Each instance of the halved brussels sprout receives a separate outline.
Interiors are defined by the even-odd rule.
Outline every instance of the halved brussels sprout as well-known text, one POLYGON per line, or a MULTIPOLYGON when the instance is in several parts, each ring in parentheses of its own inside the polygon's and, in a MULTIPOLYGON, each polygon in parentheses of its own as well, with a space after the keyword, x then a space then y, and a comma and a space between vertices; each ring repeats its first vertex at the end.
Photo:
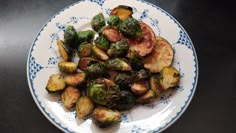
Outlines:
POLYGON ((150 89, 151 90, 149 90, 143 95, 136 99, 136 103, 144 104, 147 103, 151 102, 155 97, 155 92, 154 91, 150 89))
POLYGON ((86 71, 91 79, 93 79, 99 77, 106 77, 108 74, 106 69, 104 65, 100 63, 93 63, 95 64, 91 64, 91 65, 87 67, 86 71))
POLYGON ((85 57, 90 56, 92 52, 91 51, 92 46, 93 48, 93 44, 87 43, 83 43, 79 45, 78 50, 78 56, 81 57, 85 57))
POLYGON ((116 27, 106 26, 108 27, 104 27, 102 33, 110 42, 116 42, 122 39, 121 38, 119 31, 117 30, 119 29, 114 28, 116 27))
POLYGON ((121 118, 121 116, 120 112, 113 110, 112 110, 108 108, 102 107, 99 107, 95 108, 95 109, 92 114, 92 120, 95 124, 101 128, 104 128, 116 123, 120 122, 121 118))
POLYGON ((120 5, 117 7, 113 8, 110 14, 110 15, 114 15, 119 17, 121 20, 125 20, 131 17, 132 17, 133 12, 132 7, 124 5, 120 5))
POLYGON ((170 88, 174 87, 178 85, 180 79, 180 75, 179 71, 175 68, 171 66, 170 67, 166 67, 161 70, 160 75, 160 83, 161 89, 166 90, 170 88))
POLYGON ((67 47, 65 47, 67 46, 63 44, 65 43, 61 40, 57 40, 57 42, 58 50, 61 56, 64 61, 70 61, 72 59, 73 55, 73 50, 71 48, 67 47))
POLYGON ((68 25, 65 30, 64 35, 64 39, 65 45, 71 48, 75 49, 77 48, 79 44, 78 35, 76 30, 72 25, 68 25))
POLYGON ((104 35, 101 35, 94 40, 96 41, 94 41, 96 46, 101 49, 105 51, 110 47, 110 44, 108 40, 104 35))
POLYGON ((101 27, 105 26, 105 19, 102 13, 100 13, 96 15, 92 18, 91 25, 94 30, 98 32, 100 28, 103 28, 101 27))
POLYGON ((158 77, 154 76, 150 77, 149 81, 150 89, 151 89, 156 93, 154 94, 158 97, 161 96, 162 91, 160 87, 160 79, 158 77))
POLYGON ((66 86, 66 85, 61 74, 52 74, 49 78, 46 88, 46 90, 50 93, 52 93, 64 90, 66 86))
POLYGON ((127 91, 122 91, 120 92, 121 94, 120 99, 118 100, 116 105, 115 108, 119 110, 127 110, 133 107, 135 103, 135 100, 131 92, 127 91))
POLYGON ((72 74, 68 74, 64 75, 64 80, 67 85, 75 87, 80 86, 82 86, 86 81, 86 77, 87 79, 86 74, 85 72, 77 72, 79 73, 72 74))
POLYGON ((80 44, 85 42, 90 43, 93 41, 95 34, 96 33, 92 30, 87 30, 83 31, 79 31, 78 33, 78 37, 79 43, 80 44))
POLYGON ((80 91, 76 88, 71 86, 70 86, 66 87, 66 88, 61 95, 62 102, 65 108, 66 107, 68 109, 70 109, 74 106, 76 102, 79 98, 81 94, 80 95, 80 91))
POLYGON ((77 67, 78 67, 76 63, 72 62, 68 62, 62 61, 58 63, 59 70, 63 73, 73 74, 74 73, 77 71, 77 67))
POLYGON ((115 43, 112 43, 110 47, 107 52, 110 57, 125 57, 128 52, 129 48, 129 44, 126 42, 128 41, 122 40, 115 43))
POLYGON ((136 82, 132 83, 131 88, 132 92, 138 95, 142 95, 146 93, 147 92, 149 88, 148 87, 144 81, 138 81, 140 82, 136 82))
POLYGON ((132 81, 132 75, 129 73, 119 73, 115 78, 115 80, 114 80, 117 85, 119 85, 120 89, 122 90, 126 90, 128 87, 129 89, 132 81))
POLYGON ((109 15, 108 22, 107 20, 108 25, 113 26, 118 26, 121 22, 120 18, 118 16, 112 15, 110 17, 109 15))
POLYGON ((93 112, 94 106, 93 102, 86 96, 82 96, 77 100, 76 105, 76 111, 78 118, 83 118, 87 116, 93 112))
POLYGON ((79 69, 80 69, 84 71, 86 71, 89 66, 93 64, 98 63, 98 61, 90 57, 84 57, 80 59, 78 65, 79 69))
POLYGON ((96 46, 93 46, 92 49, 93 54, 98 58, 102 60, 106 60, 105 61, 109 59, 109 56, 101 49, 96 46))
POLYGON ((124 36, 131 39, 140 38, 141 38, 143 34, 142 35, 142 31, 138 21, 136 19, 132 18, 129 18, 127 19, 120 24, 119 29, 119 30, 122 34, 124 36))
POLYGON ((127 71, 131 71, 132 69, 130 65, 126 62, 123 60, 119 58, 114 58, 112 59, 111 59, 106 62, 106 66, 110 69, 114 70, 127 71))
POLYGON ((135 73, 133 80, 133 81, 137 81, 149 78, 151 76, 151 72, 147 70, 143 69, 139 70, 139 71, 135 73))
POLYGON ((144 57, 140 56, 136 51, 132 50, 130 50, 129 53, 130 57, 129 55, 129 60, 133 69, 136 70, 138 70, 144 68, 144 57))

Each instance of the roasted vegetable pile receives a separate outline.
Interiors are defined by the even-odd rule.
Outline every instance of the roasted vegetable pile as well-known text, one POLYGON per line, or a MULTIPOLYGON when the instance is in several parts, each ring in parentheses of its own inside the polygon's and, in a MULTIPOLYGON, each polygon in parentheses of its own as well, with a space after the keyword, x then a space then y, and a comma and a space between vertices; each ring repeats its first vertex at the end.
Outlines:
POLYGON ((155 98, 160 97, 162 92, 177 86, 180 80, 180 73, 172 65, 174 53, 172 48, 168 41, 161 37, 155 35, 152 29, 146 24, 137 20, 132 17, 132 7, 122 5, 113 9, 107 21, 104 17, 102 13, 99 13, 92 18, 91 23, 91 30, 79 31, 71 25, 67 26, 64 33, 64 39, 57 41, 58 50, 63 60, 58 63, 58 68, 61 73, 50 75, 46 88, 49 93, 60 93, 64 108, 71 109, 75 108, 79 119, 91 116, 94 123, 98 126, 102 128, 109 126, 120 121, 121 117, 120 111, 128 110, 137 104, 144 104, 152 102, 155 98), (73 59, 78 56, 80 58, 79 62, 74 62, 73 59))

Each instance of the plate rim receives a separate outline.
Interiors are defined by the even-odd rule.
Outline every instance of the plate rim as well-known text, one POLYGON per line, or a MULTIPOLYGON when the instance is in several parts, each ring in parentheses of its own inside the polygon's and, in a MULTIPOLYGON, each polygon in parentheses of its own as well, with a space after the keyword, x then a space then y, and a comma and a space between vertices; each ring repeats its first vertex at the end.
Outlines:
MULTIPOLYGON (((191 39, 186 31, 182 25, 170 14, 166 11, 160 7, 144 0, 137 0, 135 1, 140 1, 155 8, 159 10, 163 13, 165 14, 177 24, 181 30, 185 33, 187 37, 190 42, 192 48, 190 49, 193 51, 193 55, 195 64, 194 67, 195 69, 194 74, 195 74, 194 78, 194 82, 190 83, 194 86, 190 89, 190 94, 189 94, 187 99, 181 107, 180 111, 178 111, 174 117, 172 117, 170 121, 166 123, 162 126, 157 129, 156 129, 151 132, 155 133, 164 131, 166 129, 176 122, 183 114, 186 110, 191 102, 195 93, 197 87, 199 74, 199 67, 197 55, 196 51, 191 39)), ((54 126, 58 128, 62 131, 65 132, 74 133, 74 132, 69 130, 69 128, 62 126, 63 125, 59 122, 56 122, 55 118, 54 118, 44 109, 46 108, 41 105, 40 104, 41 100, 40 102, 36 97, 38 96, 35 94, 35 90, 33 87, 31 80, 29 76, 29 67, 30 57, 34 47, 35 43, 40 35, 40 34, 48 24, 49 23, 55 18, 63 12, 73 6, 80 3, 80 2, 91 1, 93 0, 80 0, 69 5, 58 11, 53 15, 46 21, 45 21, 43 25, 37 33, 30 47, 27 59, 26 70, 27 79, 28 83, 29 89, 34 100, 34 101, 41 112, 54 126)))

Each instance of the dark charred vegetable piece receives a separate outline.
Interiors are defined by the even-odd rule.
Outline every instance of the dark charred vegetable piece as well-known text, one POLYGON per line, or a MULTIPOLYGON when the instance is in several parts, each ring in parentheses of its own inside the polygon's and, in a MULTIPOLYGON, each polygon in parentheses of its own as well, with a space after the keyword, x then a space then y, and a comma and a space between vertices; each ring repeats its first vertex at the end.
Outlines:
POLYGON ((110 80, 103 78, 98 78, 98 79, 90 81, 88 88, 88 95, 91 99, 93 101, 96 103, 110 107, 114 106, 117 100, 119 100, 120 96, 120 91, 119 87, 110 80))
POLYGON ((89 65, 86 70, 87 74, 88 72, 89 77, 93 79, 99 77, 106 77, 108 74, 106 69, 104 65, 100 63, 95 63, 90 65, 89 65))
POLYGON ((142 69, 144 66, 144 57, 140 56, 136 51, 130 51, 130 55, 129 60, 133 69, 136 70, 142 69))
POLYGON ((58 50, 61 56, 64 61, 71 61, 71 60, 73 56, 73 50, 65 45, 64 46, 64 42, 61 40, 57 40, 57 42, 58 50))
POLYGON ((78 56, 80 57, 84 57, 91 56, 91 52, 92 54, 91 49, 93 46, 93 44, 87 43, 83 43, 79 45, 78 50, 78 56))
POLYGON ((136 99, 136 103, 142 104, 149 103, 155 98, 155 92, 154 91, 150 89, 151 90, 149 90, 143 95, 136 99))
POLYGON ((106 62, 106 66, 110 69, 114 70, 127 71, 131 71, 132 69, 130 65, 126 62, 123 60, 119 58, 113 58, 115 59, 111 59, 106 62))
POLYGON ((80 69, 84 71, 86 71, 89 66, 93 64, 98 63, 98 61, 90 57, 84 57, 80 59, 78 65, 79 69, 80 69))
POLYGON ((65 32, 64 33, 64 39, 65 45, 71 48, 75 49, 77 48, 79 44, 78 35, 76 30, 72 25, 68 25, 66 28, 65 32))
POLYGON ((138 21, 136 19, 132 18, 128 18, 128 19, 124 21, 120 24, 119 29, 123 36, 124 35, 126 37, 131 39, 140 38, 142 37, 142 31, 138 21))
POLYGON ((133 81, 137 81, 149 78, 151 76, 151 72, 147 70, 143 69, 139 70, 139 71, 135 73, 133 80, 133 81))
POLYGON ((161 96, 162 91, 160 87, 160 79, 158 77, 154 76, 153 76, 151 77, 150 77, 149 81, 150 89, 154 91, 156 96, 159 97, 161 96))
POLYGON ((104 35, 101 35, 94 40, 96 41, 94 41, 96 46, 101 49, 106 51, 110 46, 110 44, 108 40, 104 35))
POLYGON ((107 127, 113 124, 117 123, 121 121, 121 116, 120 112, 113 110, 112 110, 108 108, 102 107, 99 107, 95 108, 95 109, 92 114, 92 120, 98 127, 103 128, 107 127))
POLYGON ((118 110, 122 110, 120 111, 127 110, 133 107, 135 103, 135 100, 131 92, 127 91, 121 91, 121 95, 119 100, 117 102, 117 106, 115 108, 118 110))
POLYGON ((96 46, 93 46, 92 49, 92 53, 98 58, 105 61, 109 59, 109 56, 101 49, 96 46))
POLYGON ((100 13, 96 15, 92 18, 91 25, 94 30, 98 32, 100 28, 103 28, 101 27, 105 26, 105 19, 102 13, 100 13))
POLYGON ((86 73, 84 72, 77 72, 79 73, 71 74, 64 75, 64 80, 66 84, 66 85, 75 87, 82 86, 85 84, 86 80, 87 76, 86 78, 86 73))
POLYGON ((78 33, 78 37, 79 43, 80 44, 85 42, 90 43, 93 41, 95 34, 96 33, 92 30, 87 30, 83 31, 79 31, 78 33))
POLYGON ((130 87, 132 80, 132 75, 129 73, 119 73, 115 78, 115 80, 114 80, 117 85, 119 85, 120 89, 123 90, 127 90, 129 87, 130 89, 130 87))
POLYGON ((113 26, 118 26, 121 22, 120 18, 118 16, 112 15, 110 17, 109 15, 108 22, 107 20, 108 25, 113 26))
POLYGON ((131 7, 124 5, 120 5, 117 7, 113 8, 110 14, 110 16, 113 15, 118 16, 121 20, 125 20, 131 17, 132 17, 133 12, 132 7, 131 7))
POLYGON ((68 62, 62 61, 58 63, 59 70, 63 73, 73 74, 74 73, 77 71, 77 67, 78 67, 76 63, 72 62, 68 62))
POLYGON ((178 70, 176 68, 172 67, 166 67, 162 69, 160 73, 160 83, 161 89, 166 90, 173 87, 177 86, 179 82, 180 78, 180 74, 178 70))
POLYGON ((86 96, 82 96, 77 100, 76 105, 76 111, 78 118, 83 118, 87 116, 93 112, 94 106, 93 102, 86 96))
POLYGON ((61 95, 62 102, 65 108, 70 109, 74 106, 76 102, 79 98, 81 94, 80 95, 80 91, 76 88, 71 86, 70 86, 66 87, 66 88, 61 95))
POLYGON ((142 95, 146 93, 148 91, 148 87, 145 82, 141 81, 137 82, 132 83, 131 88, 132 92, 138 95, 142 95))
POLYGON ((46 88, 46 90, 50 93, 58 92, 64 90, 66 86, 62 76, 61 74, 52 74, 49 78, 46 88))
POLYGON ((129 44, 126 42, 128 41, 122 40, 115 43, 112 43, 110 47, 107 52, 110 57, 125 57, 129 49, 129 44))
POLYGON ((104 26, 102 33, 110 42, 116 42, 122 39, 121 38, 121 37, 119 32, 117 28, 109 26, 105 27, 104 26))
POLYGON ((157 73, 161 71, 164 67, 167 67, 171 65, 174 57, 174 53, 172 48, 169 42, 163 38, 161 37, 157 37, 156 39, 156 43, 152 52, 153 53, 151 53, 145 57, 144 62, 144 66, 145 68, 150 70, 153 73, 157 73))

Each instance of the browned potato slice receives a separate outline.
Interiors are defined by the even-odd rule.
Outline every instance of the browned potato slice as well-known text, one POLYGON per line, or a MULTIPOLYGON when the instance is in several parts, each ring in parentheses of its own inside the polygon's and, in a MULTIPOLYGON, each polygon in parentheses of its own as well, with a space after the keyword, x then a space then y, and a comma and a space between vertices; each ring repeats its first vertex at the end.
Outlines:
POLYGON ((125 20, 129 18, 133 14, 132 7, 127 6, 123 5, 119 5, 118 7, 113 8, 110 14, 110 15, 114 15, 119 17, 121 20, 125 20))
POLYGON ((65 108, 66 107, 68 109, 72 108, 73 107, 80 96, 81 95, 79 90, 78 89, 74 87, 69 86, 67 87, 66 88, 61 95, 62 102, 65 108))
POLYGON ((114 28, 109 26, 110 27, 107 27, 103 28, 103 33, 102 31, 103 35, 105 35, 106 38, 111 42, 116 42, 120 40, 121 40, 120 34, 118 30, 119 29, 114 28))
POLYGON ((93 102, 86 96, 81 96, 76 103, 76 110, 78 118, 83 118, 87 116, 92 113, 94 106, 93 102))
POLYGON ((141 82, 136 82, 131 85, 131 88, 132 92, 138 95, 142 95, 146 93, 148 90, 148 88, 145 82, 139 81, 141 82))
POLYGON ((160 83, 161 89, 166 90, 173 87, 177 86, 179 82, 180 78, 180 74, 178 70, 175 69, 177 68, 171 67, 166 67, 162 69, 160 75, 160 83))
POLYGON ((51 93, 63 90, 66 86, 66 85, 61 74, 52 74, 49 78, 46 88, 46 90, 50 93, 51 93))
POLYGON ((154 91, 150 89, 150 90, 145 93, 145 94, 141 96, 137 99, 136 98, 136 103, 138 103, 142 104, 151 102, 155 97, 155 92, 154 91))
POLYGON ((156 73, 161 71, 163 68, 171 65, 174 57, 174 53, 172 48, 168 41, 161 37, 157 37, 156 39, 156 43, 153 52, 144 59, 144 66, 145 68, 150 70, 152 73, 156 73))
POLYGON ((79 73, 71 74, 64 75, 64 80, 67 85, 75 87, 84 83, 85 83, 86 79, 86 73, 84 72, 77 72, 79 73))

